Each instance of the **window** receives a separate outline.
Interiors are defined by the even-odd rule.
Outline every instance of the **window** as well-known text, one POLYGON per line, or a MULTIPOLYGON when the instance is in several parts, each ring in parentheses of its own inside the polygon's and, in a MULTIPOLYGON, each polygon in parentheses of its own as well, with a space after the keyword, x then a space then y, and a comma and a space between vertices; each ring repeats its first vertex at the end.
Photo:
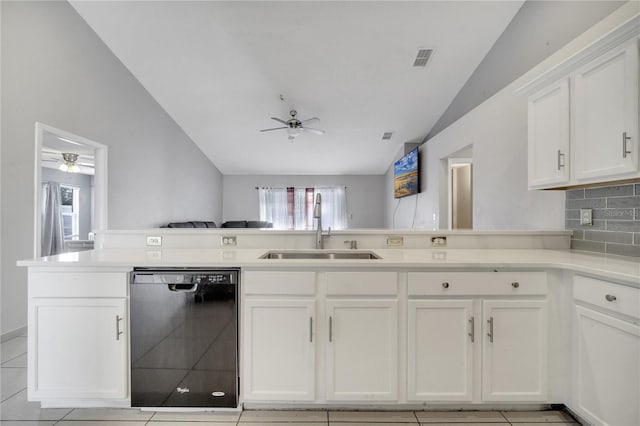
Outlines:
POLYGON ((60 185, 61 201, 61 211, 63 226, 63 234, 64 240, 79 240, 79 188, 64 185, 60 185))
POLYGON ((260 212, 260 220, 273 223, 273 229, 288 229, 307 230, 314 229, 315 223, 313 215, 316 194, 320 193, 322 197, 322 220, 323 228, 346 229, 347 225, 346 191, 344 187, 331 187, 299 188, 290 187, 286 188, 258 188, 260 212))

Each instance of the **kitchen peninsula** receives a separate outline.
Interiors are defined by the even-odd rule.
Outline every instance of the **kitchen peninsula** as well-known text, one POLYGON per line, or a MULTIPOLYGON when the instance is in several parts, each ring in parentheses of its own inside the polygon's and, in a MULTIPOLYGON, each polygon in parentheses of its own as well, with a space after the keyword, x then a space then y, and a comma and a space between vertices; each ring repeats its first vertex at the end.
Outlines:
POLYGON ((96 237, 96 250, 20 262, 29 268, 29 398, 47 406, 130 406, 129 352, 129 273, 135 267, 240 267, 240 402, 245 408, 326 407, 421 408, 536 407, 563 404, 588 422, 636 425, 640 420, 638 379, 640 371, 640 263, 633 258, 588 254, 569 250, 569 231, 408 231, 360 230, 338 231, 326 240, 325 252, 374 252, 380 259, 261 259, 267 251, 312 252, 314 233, 304 231, 212 230, 105 231, 96 237), (161 246, 146 246, 148 236, 160 237, 161 246), (356 239, 359 250, 345 249, 356 239))

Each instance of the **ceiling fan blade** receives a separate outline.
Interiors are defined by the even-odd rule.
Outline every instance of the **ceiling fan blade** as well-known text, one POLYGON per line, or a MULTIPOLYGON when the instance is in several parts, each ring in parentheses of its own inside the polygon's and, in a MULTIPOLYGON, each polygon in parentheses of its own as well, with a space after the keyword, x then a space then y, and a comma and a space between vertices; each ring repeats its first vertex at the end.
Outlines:
POLYGON ((302 124, 309 123, 315 121, 319 121, 321 120, 317 117, 311 117, 313 118, 306 119, 301 121, 302 124))
POLYGON ((325 132, 326 131, 317 129, 305 127, 299 127, 300 130, 307 131, 315 134, 322 135, 325 133, 325 132))
POLYGON ((286 125, 288 126, 288 122, 281 119, 275 117, 271 117, 271 119, 286 125))
POLYGON ((260 130, 260 132, 273 131, 273 130, 288 129, 288 125, 287 127, 282 127, 274 128, 264 129, 260 130))

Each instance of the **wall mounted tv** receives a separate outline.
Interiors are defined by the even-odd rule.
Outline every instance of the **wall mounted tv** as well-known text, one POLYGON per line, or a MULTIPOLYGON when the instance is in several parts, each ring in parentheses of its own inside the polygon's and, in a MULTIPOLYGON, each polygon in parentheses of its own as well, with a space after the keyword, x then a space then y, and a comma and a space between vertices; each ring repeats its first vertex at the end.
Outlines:
POLYGON ((419 163, 418 148, 415 148, 400 159, 394 163, 394 198, 401 198, 419 193, 419 163))

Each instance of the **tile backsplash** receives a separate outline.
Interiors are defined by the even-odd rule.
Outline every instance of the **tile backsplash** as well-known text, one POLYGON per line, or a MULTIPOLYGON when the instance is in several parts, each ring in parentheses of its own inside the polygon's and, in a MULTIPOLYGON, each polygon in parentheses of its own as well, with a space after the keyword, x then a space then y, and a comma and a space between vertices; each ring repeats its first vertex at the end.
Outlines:
POLYGON ((565 217, 566 228, 573 231, 571 242, 571 249, 614 254, 619 255, 640 257, 640 183, 572 190, 566 191, 565 217), (592 225, 580 225, 580 209, 592 209, 592 225))

